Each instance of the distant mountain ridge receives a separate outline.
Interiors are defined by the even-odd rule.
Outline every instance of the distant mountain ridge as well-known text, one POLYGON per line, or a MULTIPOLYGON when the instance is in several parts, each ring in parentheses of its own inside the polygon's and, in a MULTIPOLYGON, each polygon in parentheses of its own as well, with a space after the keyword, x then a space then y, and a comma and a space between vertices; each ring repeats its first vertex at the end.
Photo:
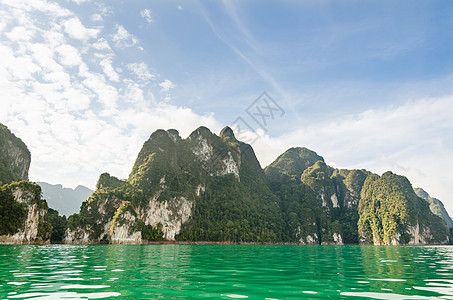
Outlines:
POLYGON ((65 188, 60 184, 55 184, 55 185, 43 182, 36 182, 41 187, 42 191, 42 197, 47 200, 49 207, 50 207, 56 210, 62 215, 69 216, 79 211, 82 202, 88 199, 94 191, 84 186, 80 185, 74 189, 70 188, 65 188))

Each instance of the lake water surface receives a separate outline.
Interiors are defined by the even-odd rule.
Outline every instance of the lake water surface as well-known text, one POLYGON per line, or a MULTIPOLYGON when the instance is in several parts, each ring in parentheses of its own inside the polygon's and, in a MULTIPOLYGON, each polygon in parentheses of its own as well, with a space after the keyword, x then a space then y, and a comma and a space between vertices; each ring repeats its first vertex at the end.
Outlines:
POLYGON ((0 246, 0 299, 94 299, 98 298, 129 299, 302 299, 330 298, 339 299, 453 299, 453 247, 449 246, 320 246, 268 245, 83 245, 79 246, 61 245, 42 246, 0 246))

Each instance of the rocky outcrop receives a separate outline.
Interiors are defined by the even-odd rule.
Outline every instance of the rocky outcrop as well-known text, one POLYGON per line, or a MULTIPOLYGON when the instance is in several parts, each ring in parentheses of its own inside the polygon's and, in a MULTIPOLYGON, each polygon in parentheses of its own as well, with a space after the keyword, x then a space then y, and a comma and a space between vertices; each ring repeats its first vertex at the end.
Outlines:
POLYGON ((0 124, 0 184, 7 184, 13 181, 28 180, 28 175, 31 159, 30 153, 27 147, 20 138, 16 137, 6 126, 0 124))
POLYGON ((1 200, 2 204, 1 219, 1 227, 0 244, 36 244, 49 243, 51 228, 48 220, 47 213, 48 207, 46 201, 40 198, 41 189, 38 185, 24 181, 7 185, 1 186, 1 200))

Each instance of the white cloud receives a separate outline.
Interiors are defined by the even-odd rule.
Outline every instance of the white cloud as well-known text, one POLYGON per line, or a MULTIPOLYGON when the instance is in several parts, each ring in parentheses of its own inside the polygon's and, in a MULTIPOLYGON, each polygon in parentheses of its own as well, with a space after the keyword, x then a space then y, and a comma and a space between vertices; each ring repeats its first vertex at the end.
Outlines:
POLYGON ((112 35, 112 39, 116 46, 119 47, 131 47, 137 45, 139 42, 137 38, 132 34, 127 31, 122 25, 117 24, 116 27, 116 33, 112 35))
POLYGON ((31 45, 27 48, 31 51, 31 55, 35 62, 41 67, 44 72, 52 71, 53 72, 59 72, 64 68, 54 60, 54 51, 49 45, 36 43, 31 45))
POLYGON ((162 89, 163 92, 167 92, 171 89, 175 87, 175 86, 170 80, 166 79, 163 82, 159 83, 159 85, 162 89))
POLYGON ((71 67, 80 65, 82 63, 82 59, 79 52, 75 47, 68 45, 62 45, 56 48, 56 52, 58 53, 61 64, 71 67))
POLYGON ((178 10, 182 11, 183 9, 184 8, 180 5, 178 5, 178 10))
POLYGON ((96 38, 98 35, 100 31, 99 29, 91 29, 87 28, 83 25, 78 17, 74 17, 65 21, 63 24, 66 33, 72 38, 86 41, 92 38, 96 38))
POLYGON ((11 40, 23 40, 30 41, 34 34, 34 31, 30 29, 25 28, 25 27, 20 26, 18 27, 14 27, 12 31, 5 34, 11 40))
POLYGON ((99 101, 101 103, 105 106, 105 110, 110 113, 112 110, 116 109, 118 97, 119 97, 118 90, 113 86, 108 84, 105 80, 104 76, 100 74, 92 73, 85 74, 86 79, 82 82, 85 87, 89 88, 92 92, 96 94, 99 101))
POLYGON ((152 80, 155 78, 155 75, 150 72, 148 66, 143 62, 139 63, 132 63, 125 66, 137 76, 139 80, 143 81, 147 81, 152 80))
POLYGON ((20 14, 21 12, 25 12, 36 11, 48 14, 51 17, 65 17, 73 15, 71 11, 67 9, 62 7, 56 3, 43 0, 24 1, 10 0, 2 0, 2 4, 19 10, 21 11, 16 11, 16 15, 20 14))
POLYGON ((115 82, 119 82, 119 76, 118 74, 114 69, 112 65, 112 60, 108 58, 107 59, 103 59, 100 63, 100 65, 102 68, 104 73, 110 80, 115 82))
POLYGON ((140 12, 141 17, 145 19, 148 23, 152 23, 153 21, 151 14, 151 10, 147 9, 145 9, 140 12))

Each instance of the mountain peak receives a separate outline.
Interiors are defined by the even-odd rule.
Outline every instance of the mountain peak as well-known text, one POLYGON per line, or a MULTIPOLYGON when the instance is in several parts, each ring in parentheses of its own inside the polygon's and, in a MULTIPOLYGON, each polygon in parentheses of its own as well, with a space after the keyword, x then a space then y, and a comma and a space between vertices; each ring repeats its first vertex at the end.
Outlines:
POLYGON ((233 130, 228 126, 225 126, 221 131, 219 136, 222 138, 226 138, 227 137, 231 139, 232 140, 236 140, 233 130))
POLYGON ((268 176, 274 179, 279 178, 281 174, 285 174, 290 176, 294 176, 299 178, 306 169, 312 166, 319 161, 324 162, 324 159, 315 152, 306 148, 302 147, 292 147, 279 156, 275 161, 265 168, 265 171, 268 176))
POLYGON ((212 134, 212 133, 209 128, 208 128, 204 126, 200 126, 190 134, 189 139, 193 139, 199 136, 211 136, 212 134))

